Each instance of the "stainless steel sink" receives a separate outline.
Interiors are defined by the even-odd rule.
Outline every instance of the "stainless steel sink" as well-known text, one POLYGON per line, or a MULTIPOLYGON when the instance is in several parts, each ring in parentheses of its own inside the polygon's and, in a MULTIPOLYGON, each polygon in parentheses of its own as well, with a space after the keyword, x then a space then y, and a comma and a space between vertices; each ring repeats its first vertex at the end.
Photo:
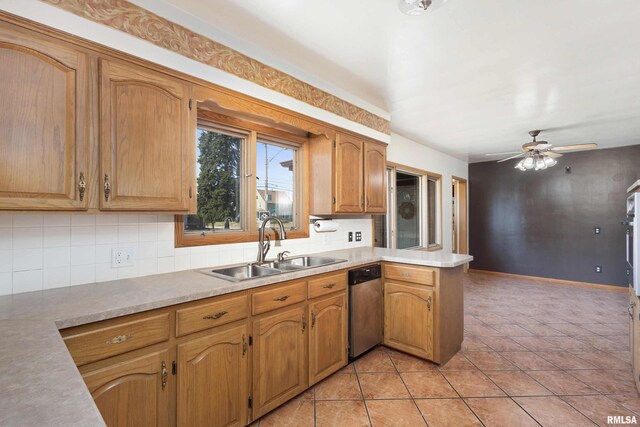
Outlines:
POLYGON ((241 281, 261 277, 269 276, 282 273, 280 270, 261 266, 254 264, 244 264, 246 265, 234 266, 210 270, 203 270, 202 273, 232 281, 241 281))
POLYGON ((295 266, 299 268, 309 268, 316 267, 333 264, 341 262, 345 262, 346 260, 337 259, 325 257, 302 256, 300 257, 294 257, 286 259, 279 263, 280 266, 285 265, 295 266))
POLYGON ((280 274, 288 272, 317 267, 343 262, 347 260, 324 257, 302 256, 285 259, 282 261, 267 261, 260 263, 253 263, 226 267, 215 269, 201 270, 201 273, 235 282, 280 274))

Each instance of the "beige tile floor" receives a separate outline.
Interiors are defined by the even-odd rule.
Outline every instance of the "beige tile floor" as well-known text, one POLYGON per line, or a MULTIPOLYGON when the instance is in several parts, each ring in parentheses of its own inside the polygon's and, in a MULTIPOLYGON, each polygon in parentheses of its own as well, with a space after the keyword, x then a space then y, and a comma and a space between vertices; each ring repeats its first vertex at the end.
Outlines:
POLYGON ((411 426, 563 426, 607 426, 607 415, 636 416, 640 424, 640 398, 635 389, 631 369, 628 336, 627 293, 566 285, 556 285, 530 280, 508 279, 482 274, 465 274, 465 339, 461 351, 443 367, 380 346, 298 397, 254 423, 252 427, 283 426, 411 426))

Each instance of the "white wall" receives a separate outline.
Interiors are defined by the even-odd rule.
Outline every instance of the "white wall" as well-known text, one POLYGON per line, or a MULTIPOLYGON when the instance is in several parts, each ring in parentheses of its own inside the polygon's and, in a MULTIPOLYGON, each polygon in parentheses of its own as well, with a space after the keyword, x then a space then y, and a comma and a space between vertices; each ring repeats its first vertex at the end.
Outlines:
POLYGON ((390 145, 387 150, 387 157, 388 161, 424 170, 442 175, 442 197, 443 207, 442 211, 443 231, 442 241, 443 245, 443 251, 447 252, 451 252, 452 248, 452 231, 451 227, 452 211, 452 185, 451 187, 452 175, 459 178, 468 179, 468 163, 415 142, 397 134, 392 133, 390 145))
MULTIPOLYGON (((0 213, 0 295, 12 294, 141 276, 244 262, 255 261, 257 254, 257 242, 184 248, 174 248, 174 224, 172 215, 54 214, 21 214, 0 213), (135 266, 111 269, 111 250, 115 247, 130 247, 136 250, 135 266)), ((372 227, 370 218, 338 219, 340 229, 336 232, 318 234, 310 227, 310 238, 283 241, 281 247, 272 246, 269 258, 284 250, 299 254, 341 249, 372 244, 372 227), (361 242, 347 242, 347 233, 361 231, 363 238, 361 242)))

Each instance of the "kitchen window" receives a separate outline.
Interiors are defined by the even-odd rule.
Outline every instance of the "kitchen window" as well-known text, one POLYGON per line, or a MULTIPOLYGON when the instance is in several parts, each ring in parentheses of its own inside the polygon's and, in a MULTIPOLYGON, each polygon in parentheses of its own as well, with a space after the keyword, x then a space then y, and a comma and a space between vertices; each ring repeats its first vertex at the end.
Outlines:
POLYGON ((386 215, 374 217, 374 246, 402 249, 438 250, 442 248, 441 243, 441 176, 433 173, 390 163, 387 169, 387 202, 388 210, 386 215))
POLYGON ((308 226, 303 219, 308 211, 304 188, 303 173, 306 138, 248 122, 232 119, 225 121, 223 116, 216 114, 216 120, 208 120, 206 113, 204 118, 199 117, 196 135, 196 198, 197 210, 195 215, 176 216, 176 247, 258 241, 258 228, 264 218, 275 215, 281 218, 288 232, 287 238, 308 237, 308 226))

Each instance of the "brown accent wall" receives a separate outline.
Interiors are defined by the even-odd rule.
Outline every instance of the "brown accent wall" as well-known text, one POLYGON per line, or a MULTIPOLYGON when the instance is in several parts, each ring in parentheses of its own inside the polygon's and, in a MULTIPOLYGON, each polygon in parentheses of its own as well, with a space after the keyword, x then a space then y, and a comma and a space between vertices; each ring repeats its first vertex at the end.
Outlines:
POLYGON ((469 199, 470 253, 475 257, 470 267, 475 269, 621 286, 627 286, 625 254, 625 227, 620 224, 626 216, 625 209, 626 189, 640 177, 640 144, 626 147, 570 153, 560 158, 556 166, 548 170, 522 172, 514 168, 516 160, 501 163, 491 162, 469 164, 469 199), (602 266, 602 273, 595 273, 595 265, 602 266), (593 229, 597 226, 601 228, 601 234, 596 235, 593 229))

